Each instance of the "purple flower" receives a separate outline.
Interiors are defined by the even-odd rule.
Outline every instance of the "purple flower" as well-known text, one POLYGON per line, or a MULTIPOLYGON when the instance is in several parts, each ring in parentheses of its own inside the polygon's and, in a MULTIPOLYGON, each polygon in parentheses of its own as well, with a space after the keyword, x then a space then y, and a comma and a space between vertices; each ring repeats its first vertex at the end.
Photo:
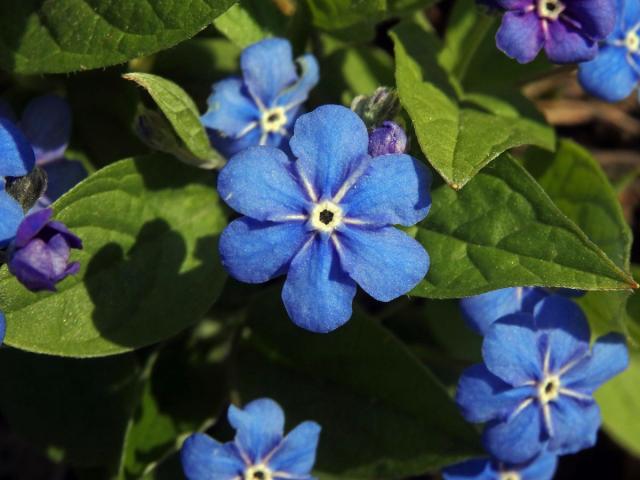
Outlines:
POLYGON ((582 62, 594 58, 598 50, 598 41, 605 39, 614 28, 616 16, 615 0, 495 0, 496 4, 506 10, 496 37, 498 48, 521 63, 531 62, 543 47, 550 61, 561 64, 582 62))
POLYGON ((472 366, 464 372, 459 382, 456 400, 465 418, 474 423, 486 423, 483 435, 483 445, 492 456, 502 461, 515 464, 529 461, 546 449, 551 453, 559 455, 573 453, 595 444, 597 431, 601 423, 599 408, 593 398, 593 392, 605 382, 625 369, 628 364, 628 354, 623 336, 608 334, 598 339, 590 350, 590 329, 580 308, 571 301, 559 296, 550 296, 537 303, 532 313, 521 312, 503 317, 489 328, 484 338, 482 349, 484 364, 472 366))
POLYGON ((373 157, 388 154, 396 154, 405 153, 407 146, 407 137, 403 129, 398 125, 391 121, 385 121, 378 127, 371 132, 369 139, 369 154, 373 157))
POLYGON ((231 406, 228 412, 229 423, 236 429, 235 441, 223 444, 204 434, 198 433, 191 435, 184 443, 181 450, 181 459, 184 472, 188 480, 312 480, 310 473, 315 461, 315 457, 321 428, 316 422, 307 421, 300 424, 284 437, 284 413, 278 404, 271 399, 257 399, 242 409, 231 406))
MULTIPOLYGON (((42 168, 47 174, 48 179, 46 192, 37 204, 39 208, 47 207, 88 175, 81 162, 69 160, 64 157, 69 141, 71 129, 71 110, 66 100, 55 95, 45 95, 33 99, 26 106, 18 123, 19 127, 30 144, 35 155, 36 165, 42 168)), ((15 115, 9 106, 4 102, 0 102, 0 116, 15 121, 15 115)))
POLYGON ((30 290, 35 291, 47 290, 56 291, 56 284, 68 276, 78 272, 80 266, 78 262, 69 263, 70 249, 82 249, 82 241, 63 224, 57 221, 51 221, 52 209, 43 209, 31 214, 24 218, 17 231, 15 238, 11 243, 8 250, 8 266, 11 273, 17 277, 20 282, 30 290))
POLYGON ((296 72, 296 66, 293 60, 291 45, 287 39, 272 38, 260 41, 246 48, 242 53, 240 60, 243 78, 234 77, 223 80, 213 85, 213 92, 208 100, 209 110, 202 116, 201 121, 208 130, 213 145, 224 154, 229 157, 250 146, 265 145, 284 148, 291 133, 291 128, 299 115, 302 104, 306 101, 310 90, 317 84, 319 75, 317 62, 314 56, 309 54, 297 59, 302 71, 300 77, 296 72))
POLYGON ((555 472, 557 465, 557 456, 545 452, 529 462, 517 465, 507 464, 488 458, 481 458, 469 460, 446 468, 442 471, 444 480, 551 480, 555 472))
POLYGON ((262 283, 283 274, 287 275, 282 294, 285 306, 294 323, 311 331, 324 333, 334 330, 350 319, 357 284, 378 301, 390 301, 414 288, 427 274, 429 258, 422 245, 393 225, 411 226, 425 218, 430 208, 430 172, 424 164, 405 154, 386 155, 372 158, 368 155, 368 132, 362 120, 352 110, 336 105, 326 105, 298 118, 290 145, 295 161, 290 160, 285 153, 273 147, 252 147, 232 157, 218 176, 218 193, 228 205, 245 216, 230 223, 220 237, 220 251, 223 265, 235 279, 250 283, 262 283))
POLYGON ((618 18, 613 32, 600 47, 598 54, 592 61, 580 65, 578 78, 584 89, 590 94, 610 102, 616 102, 622 100, 631 94, 640 81, 640 2, 636 0, 617 0, 618 18))

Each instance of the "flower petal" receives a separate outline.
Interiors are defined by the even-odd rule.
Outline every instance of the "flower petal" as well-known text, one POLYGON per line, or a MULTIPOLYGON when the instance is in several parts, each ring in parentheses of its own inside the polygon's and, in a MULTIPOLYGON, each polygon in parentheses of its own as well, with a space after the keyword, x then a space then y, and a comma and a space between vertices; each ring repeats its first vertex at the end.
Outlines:
POLYGON ((25 176, 34 168, 35 162, 34 152, 28 141, 18 127, 10 121, 4 118, 0 118, 0 177, 14 177, 25 176))
POLYGON ((540 379, 542 374, 542 359, 538 347, 533 316, 528 313, 522 312, 506 316, 495 322, 488 330, 483 341, 482 352, 488 370, 506 382, 514 386, 518 386, 534 380, 540 379))
POLYGON ((15 247, 25 247, 47 224, 53 215, 53 211, 50 209, 44 209, 27 216, 24 219, 17 230, 15 236, 15 247))
POLYGON ((552 480, 557 467, 558 460, 556 455, 545 452, 543 452, 540 456, 536 458, 527 465, 521 468, 519 472, 520 474, 521 480, 552 480))
POLYGON ((61 158, 68 146, 71 130, 71 111, 67 101, 55 95, 46 95, 34 99, 28 104, 23 112, 20 126, 33 148, 37 163, 41 164, 61 158))
POLYGON ((592 348, 591 354, 585 358, 585 360, 567 372, 562 378, 563 385, 570 389, 591 394, 604 383, 620 373, 628 367, 629 361, 629 355, 625 340, 622 335, 612 333, 597 339, 592 348))
POLYGON ((548 295, 542 288, 522 287, 511 287, 497 290, 466 298, 460 299, 460 305, 463 316, 471 328, 483 336, 492 324, 501 317, 521 311, 528 312, 533 312, 533 306, 541 299, 548 295))
POLYGON ((195 433, 187 438, 183 444, 180 455, 184 473, 188 480, 236 480, 241 475, 244 469, 244 464, 241 458, 237 454, 231 444, 221 444, 207 435, 200 433, 195 433))
POLYGON ((591 61, 580 64, 578 78, 583 88, 590 94, 609 102, 616 102, 624 99, 630 95, 639 82, 640 76, 629 62, 632 61, 625 47, 604 44, 600 48, 598 55, 591 61))
POLYGON ((289 216, 294 215, 300 216, 306 213, 308 203, 303 190, 292 170, 292 163, 282 151, 272 147, 258 147, 249 148, 233 156, 221 171, 218 178, 218 192, 222 199, 233 209, 256 220, 285 221, 289 216))
POLYGON ((613 0, 581 0, 566 3, 566 9, 563 13, 568 16, 573 20, 578 22, 585 33, 595 40, 605 39, 613 30, 616 22, 616 2, 613 0))
POLYGON ((460 378, 456 394, 456 402, 460 408, 465 419, 470 422, 477 423, 482 423, 492 420, 505 419, 516 410, 518 406, 534 393, 531 387, 513 388, 494 375, 482 363, 466 369, 460 378))
POLYGON ((535 12, 526 13, 515 11, 509 11, 504 14, 501 25, 496 35, 496 43, 498 48, 508 56, 515 59, 520 63, 527 63, 532 61, 536 57, 543 46, 544 42, 544 35, 540 20, 535 12))
POLYGON ((585 62, 594 58, 598 51, 598 44, 586 36, 586 33, 580 31, 575 26, 561 20, 557 20, 548 23, 547 35, 545 41, 545 51, 548 57, 552 62, 560 64, 575 63, 585 62))
POLYGON ((586 448, 592 447, 596 442, 597 432, 601 423, 599 406, 593 401, 587 403, 581 400, 561 396, 555 401, 550 403, 552 421, 554 430, 548 445, 549 451, 559 455, 575 453, 586 448))
POLYGON ((14 238, 22 220, 24 215, 21 206, 10 196, 6 192, 2 187, 3 180, 0 178, 0 248, 4 247, 14 238))
MULTIPOLYGON (((535 306, 534 311, 535 323, 537 331, 548 338, 547 345, 550 351, 550 371, 555 372, 586 355, 589 351, 590 331, 586 318, 580 308, 572 301, 558 295, 554 295, 544 299, 535 306)), ((542 352, 544 356, 547 352, 542 352)))
POLYGON ((422 163, 408 155, 400 154, 392 154, 378 157, 371 161, 365 172, 360 176, 341 202, 346 216, 358 219, 377 226, 390 225, 412 226, 426 217, 431 205, 431 198, 429 192, 432 178, 429 169, 422 163))
POLYGON ((314 238, 307 243, 291 262, 288 275, 282 292, 282 296, 287 312, 294 323, 303 328, 318 333, 327 333, 339 327, 350 319, 352 312, 352 302, 356 292, 356 284, 342 269, 338 256, 326 235, 316 234, 314 238))
POLYGON ((0 343, 1 345, 4 340, 4 339, 6 331, 6 320, 4 314, 0 310, 0 343))
MULTIPOLYGON (((210 140, 214 147, 223 155, 227 158, 230 158, 248 148, 251 147, 260 145, 261 136, 261 132, 260 128, 256 127, 240 138, 228 137, 217 131, 209 129, 207 132, 210 140)), ((271 142, 267 142, 267 145, 272 146, 271 142)))
POLYGON ((483 433, 483 445, 488 452, 498 459, 508 463, 517 464, 529 461, 541 452, 544 446, 542 438, 542 426, 539 408, 535 402, 529 405, 508 421, 493 421, 487 424, 483 433))
POLYGON ((309 234, 302 222, 288 222, 278 223, 257 221, 247 217, 243 217, 230 223, 221 235, 219 246, 222 263, 233 278, 248 283, 261 283, 285 273, 290 262, 304 244, 309 234))
POLYGON ((277 95, 297 80, 296 70, 292 55, 291 44, 286 39, 272 38, 263 40, 252 45, 243 50, 240 61, 245 83, 253 96, 261 101, 267 107, 271 107, 277 95))
POLYGON ((640 2, 629 0, 617 0, 615 10, 617 12, 623 12, 617 22, 620 26, 622 31, 626 32, 628 30, 633 28, 640 20, 640 2))
POLYGON ((345 107, 334 105, 324 105, 309 113, 300 116, 294 126, 294 134, 291 139, 290 144, 291 150, 297 159, 296 163, 301 174, 315 189, 318 198, 332 198, 346 182, 350 175, 357 171, 368 157, 368 132, 362 120, 353 112, 345 107))
POLYGON ((255 464, 260 463, 273 450, 279 445, 283 437, 284 423, 284 412, 276 402, 267 398, 261 398, 248 403, 243 410, 231 405, 228 411, 228 422, 236 429, 235 444, 255 464))
POLYGON ((46 196, 49 202, 52 203, 69 190, 86 178, 88 174, 81 162, 64 159, 58 161, 47 163, 43 168, 47 174, 48 181, 47 182, 46 196))
POLYGON ((302 423, 292 430, 282 441, 275 451, 270 456, 268 463, 269 468, 276 472, 285 472, 292 475, 308 475, 312 469, 315 462, 316 454, 321 428, 316 422, 307 421, 302 423))
MULTIPOLYGON (((201 121, 206 128, 218 131, 234 139, 246 130, 252 122, 258 122, 260 118, 260 113, 255 103, 250 97, 243 83, 240 79, 232 77, 215 83, 212 88, 212 92, 207 101, 209 110, 201 117, 201 121)), ((259 124, 255 129, 260 130, 259 124)))
POLYGON ((496 480, 496 473, 493 469, 489 458, 478 458, 459 463, 444 469, 442 473, 444 480, 496 480))
POLYGON ((301 76, 294 84, 288 87, 279 94, 275 102, 276 104, 288 109, 293 106, 301 104, 307 100, 309 92, 315 87, 319 80, 319 67, 316 59, 312 54, 308 54, 296 59, 301 69, 301 76))
POLYGON ((393 227, 386 227, 375 229, 366 229, 353 226, 349 226, 340 230, 334 239, 340 258, 340 262, 344 270, 371 296, 380 301, 390 301, 412 290, 425 276, 429 267, 429 256, 422 246, 414 239, 393 227))

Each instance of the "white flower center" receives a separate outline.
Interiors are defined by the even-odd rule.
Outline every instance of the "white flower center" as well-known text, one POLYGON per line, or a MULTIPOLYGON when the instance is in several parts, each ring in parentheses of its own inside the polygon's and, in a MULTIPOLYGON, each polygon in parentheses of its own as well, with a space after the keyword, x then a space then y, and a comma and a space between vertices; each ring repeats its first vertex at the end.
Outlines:
POLYGON ((280 132, 287 123, 288 119, 284 107, 275 107, 263 111, 261 117, 260 122, 261 128, 264 133, 280 132))
POLYGON ((244 473, 244 480, 272 480, 273 476, 271 470, 267 467, 265 465, 259 464, 247 468, 244 473))
POLYGON ((560 377, 556 375, 547 375, 538 385, 538 398, 541 404, 544 405, 556 399, 560 394, 560 388, 561 386, 560 377))
POLYGON ((624 44, 628 51, 632 53, 637 53, 640 49, 640 38, 638 35, 636 29, 628 31, 625 37, 624 44))
POLYGON ((538 5, 537 10, 540 17, 554 21, 558 19, 560 15, 566 8, 564 4, 559 0, 538 0, 538 5))
POLYGON ((499 480, 521 480, 521 477, 518 472, 512 471, 508 471, 504 472, 500 472, 499 480))
POLYGON ((311 219, 310 219, 312 227, 317 230, 330 233, 342 223, 343 217, 343 211, 338 205, 330 201, 324 201, 315 205, 311 214, 311 219))

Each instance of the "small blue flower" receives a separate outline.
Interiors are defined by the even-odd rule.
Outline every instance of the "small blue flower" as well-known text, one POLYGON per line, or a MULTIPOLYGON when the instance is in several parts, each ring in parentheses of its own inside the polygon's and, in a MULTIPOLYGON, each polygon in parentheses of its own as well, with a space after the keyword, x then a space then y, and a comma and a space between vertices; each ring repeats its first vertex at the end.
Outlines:
POLYGON ((578 78, 581 84, 588 93, 610 102, 620 101, 630 95, 640 81, 640 37, 638 33, 640 29, 640 2, 636 0, 617 0, 618 18, 613 32, 600 47, 599 53, 592 61, 580 65, 578 78))
POLYGON ((18 229, 15 237, 9 246, 8 253, 8 264, 9 270, 24 286, 33 291, 49 290, 54 292, 56 284, 68 276, 78 273, 80 266, 78 262, 69 263, 70 249, 82 249, 82 241, 63 224, 57 221, 51 221, 52 209, 42 209, 25 217, 18 229))
POLYGON ((496 37, 497 47, 510 57, 521 63, 531 62, 543 47, 550 61, 561 64, 582 62, 594 58, 598 50, 598 42, 608 36, 614 28, 616 13, 614 0, 496 0, 492 3, 506 10, 496 37))
MULTIPOLYGON (((45 208, 73 187, 87 176, 87 171, 80 162, 68 160, 64 156, 69 142, 71 129, 71 111, 67 101, 56 95, 44 95, 31 100, 24 110, 18 125, 33 149, 37 165, 47 172, 47 189, 44 195, 38 202, 38 208, 45 208)), ((7 118, 15 122, 15 116, 10 107, 4 102, 0 102, 0 117, 7 118)))
POLYGON ((628 355, 623 336, 611 334, 598 338, 590 352, 590 330, 582 311, 571 301, 559 296, 550 296, 537 303, 532 313, 521 312, 504 317, 489 328, 484 338, 482 352, 485 364, 474 365, 464 372, 459 382, 456 400, 467 420, 476 423, 486 422, 483 437, 484 446, 491 455, 505 462, 517 464, 528 461, 547 448, 550 453, 559 455, 576 452, 594 445, 600 422, 599 408, 591 395, 599 386, 625 369, 628 363, 628 355))
POLYGON ((342 106, 326 105, 300 117, 296 123, 290 147, 296 160, 291 162, 284 152, 272 147, 252 147, 234 156, 221 171, 218 180, 219 194, 231 208, 246 216, 232 222, 223 232, 220 241, 222 263, 234 278, 249 283, 261 283, 287 273, 282 295, 285 306, 294 323, 313 332, 328 332, 344 324, 351 316, 351 307, 357 284, 378 301, 389 301, 409 291, 426 276, 430 259, 420 243, 391 225, 411 226, 426 217, 431 204, 429 192, 431 174, 425 165, 405 154, 385 155, 372 159, 368 154, 368 132, 362 120, 352 111, 342 106))
POLYGON ((284 413, 277 403, 269 399, 259 399, 250 403, 242 410, 231 405, 228 412, 229 421, 236 431, 235 441, 222 444, 205 434, 197 433, 190 436, 184 443, 181 450, 181 458, 184 472, 188 480, 312 480, 310 473, 313 467, 321 428, 316 422, 307 421, 300 424, 284 437, 284 413))
MULTIPOLYGON (((483 294, 461 299, 460 304, 463 317, 469 326, 479 334, 484 335, 490 326, 501 317, 522 311, 532 313, 535 306, 539 301, 554 293, 552 290, 539 287, 512 287, 491 291, 483 294)), ((582 296, 584 292, 578 290, 558 289, 555 293, 568 297, 582 296)))
POLYGON ((0 117, 0 248, 4 248, 13 238, 24 215, 22 208, 5 190, 7 177, 19 177, 27 175, 34 167, 35 159, 30 144, 16 125, 8 119, 0 117))
POLYGON ((551 480, 555 472, 557 465, 557 456, 545 452, 529 462, 518 465, 507 464, 488 458, 481 458, 469 460, 446 468, 442 471, 444 480, 551 480))
POLYGON ((240 60, 243 78, 232 77, 221 81, 213 85, 213 92, 208 100, 209 109, 200 120, 209 131, 210 137, 215 147, 228 157, 250 146, 265 145, 284 148, 289 137, 291 128, 300 113, 300 108, 307 98, 310 90, 318 83, 319 71, 317 61, 313 55, 308 54, 297 59, 302 72, 300 77, 296 72, 296 66, 293 60, 291 45, 286 39, 273 38, 261 41, 246 48, 242 53, 240 60))
POLYGON ((369 140, 369 154, 373 157, 382 155, 404 153, 407 147, 407 136, 403 129, 398 125, 391 121, 384 121, 382 125, 371 132, 369 140))

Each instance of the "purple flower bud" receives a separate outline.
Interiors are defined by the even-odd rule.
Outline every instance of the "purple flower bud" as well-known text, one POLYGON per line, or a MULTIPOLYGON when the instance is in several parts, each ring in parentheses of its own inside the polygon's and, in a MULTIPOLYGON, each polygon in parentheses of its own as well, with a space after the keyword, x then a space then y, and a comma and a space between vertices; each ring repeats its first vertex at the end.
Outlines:
POLYGON ((407 147, 407 137, 403 129, 398 125, 391 121, 385 121, 381 126, 377 128, 370 134, 368 147, 369 153, 372 157, 388 154, 404 153, 407 147))
POLYGON ((53 213, 51 209, 43 209, 25 217, 17 230, 16 236, 8 248, 8 266, 11 273, 17 277, 20 282, 30 290, 35 291, 47 290, 56 291, 55 285, 69 275, 78 273, 80 266, 78 262, 69 263, 70 248, 82 249, 82 241, 61 222, 50 220, 53 213))

